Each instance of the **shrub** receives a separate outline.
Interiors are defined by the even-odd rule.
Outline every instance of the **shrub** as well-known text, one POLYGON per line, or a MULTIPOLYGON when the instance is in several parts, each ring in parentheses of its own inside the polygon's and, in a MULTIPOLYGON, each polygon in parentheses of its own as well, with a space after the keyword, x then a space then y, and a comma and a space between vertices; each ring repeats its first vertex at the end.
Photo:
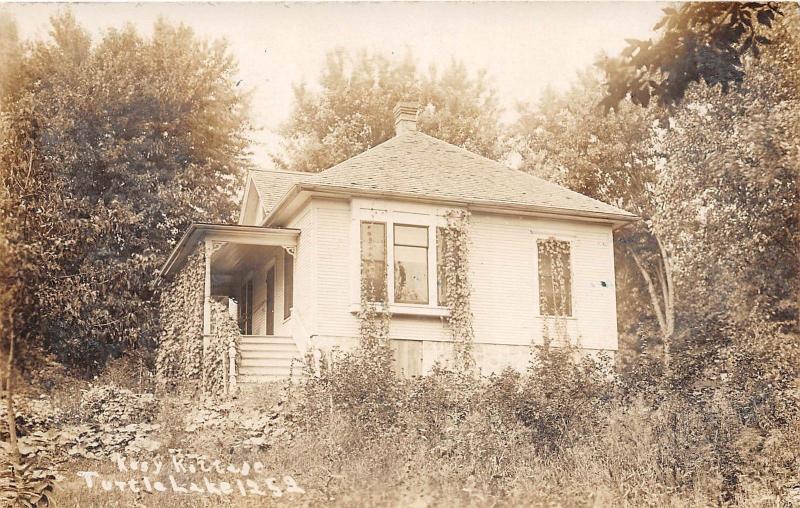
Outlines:
POLYGON ((0 469, 0 499, 4 506, 48 506, 54 488, 55 476, 52 471, 35 467, 29 464, 14 466, 4 463, 0 469))
POLYGON ((357 476, 338 485, 335 491, 340 500, 353 500, 352 491, 370 497, 363 504, 431 503, 436 504, 532 504, 638 506, 643 505, 729 505, 735 503, 788 503, 792 485, 800 484, 800 422, 789 376, 772 366, 754 370, 765 357, 757 353, 741 353, 724 365, 725 376, 688 375, 688 370, 678 366, 668 375, 656 359, 645 355, 618 377, 612 374, 608 359, 583 354, 570 347, 540 347, 526 372, 510 370, 482 379, 437 367, 425 376, 404 380, 393 374, 390 350, 377 340, 370 349, 362 347, 323 363, 319 377, 309 376, 301 387, 302 427, 296 435, 297 443, 317 443, 320 470, 357 476))
POLYGON ((151 394, 137 394, 127 389, 112 385, 92 386, 81 394, 81 411, 85 420, 90 422, 103 423, 125 424, 132 423, 148 422, 152 420, 156 410, 155 397, 151 394))
POLYGON ((460 423, 470 414, 477 402, 475 398, 477 389, 479 385, 475 379, 460 372, 446 370, 437 364, 429 375, 416 378, 410 381, 405 395, 404 410, 404 424, 415 430, 418 435, 424 438, 429 439, 460 423))
POLYGON ((525 376, 521 378, 520 390, 514 404, 514 411, 521 422, 533 432, 534 442, 539 448, 552 450, 565 445, 581 433, 592 432, 601 425, 614 395, 614 387, 608 360, 587 355, 579 360, 574 359, 580 353, 572 347, 560 347, 542 346, 537 348, 536 354, 525 376))
POLYGON ((319 376, 308 375, 302 389, 303 399, 301 406, 300 423, 313 425, 332 417, 333 413, 339 413, 357 427, 377 432, 381 429, 395 424, 400 404, 403 381, 394 373, 392 351, 387 344, 376 344, 368 348, 359 347, 353 351, 344 353, 323 363, 319 376))
POLYGON ((100 375, 96 378, 95 383, 99 385, 108 384, 135 391, 148 391, 154 389, 154 370, 155 356, 153 352, 143 349, 138 349, 127 353, 117 358, 108 361, 100 375))
MULTIPOLYGON (((14 395, 13 402, 17 432, 17 436, 25 436, 36 431, 46 431, 62 419, 62 411, 58 408, 54 406, 49 398, 43 396, 39 398, 30 398, 20 395, 14 395)), ((6 412, 8 411, 4 400, 0 407, 0 437, 4 440, 9 437, 6 412)))

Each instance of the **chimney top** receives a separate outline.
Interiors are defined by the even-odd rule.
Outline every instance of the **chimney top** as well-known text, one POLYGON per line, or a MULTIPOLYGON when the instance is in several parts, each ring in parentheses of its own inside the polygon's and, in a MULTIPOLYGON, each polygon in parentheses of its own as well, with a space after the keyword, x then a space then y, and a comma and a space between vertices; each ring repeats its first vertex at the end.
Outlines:
POLYGON ((418 101, 401 101, 393 108, 395 127, 395 134, 398 135, 411 131, 416 131, 417 129, 416 125, 418 113, 419 105, 418 101))

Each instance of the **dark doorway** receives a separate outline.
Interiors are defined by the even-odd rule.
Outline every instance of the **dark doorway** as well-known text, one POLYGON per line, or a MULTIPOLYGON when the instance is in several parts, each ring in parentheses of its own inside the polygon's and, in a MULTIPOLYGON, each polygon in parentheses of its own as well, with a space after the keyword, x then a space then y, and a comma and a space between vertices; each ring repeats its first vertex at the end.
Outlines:
POLYGON ((238 301, 239 324, 241 333, 245 335, 252 335, 253 313, 252 305, 253 295, 253 287, 252 280, 249 280, 241 286, 239 302, 238 301))

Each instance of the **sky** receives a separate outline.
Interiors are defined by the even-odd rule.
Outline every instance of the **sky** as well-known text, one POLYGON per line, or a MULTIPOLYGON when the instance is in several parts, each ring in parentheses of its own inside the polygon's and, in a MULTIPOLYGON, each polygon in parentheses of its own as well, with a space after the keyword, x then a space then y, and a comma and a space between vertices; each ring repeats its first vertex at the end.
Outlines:
MULTIPOLYGON (((80 23, 99 38, 105 29, 131 23, 147 35, 158 17, 191 26, 198 35, 211 39, 225 38, 239 62, 241 85, 252 91, 252 117, 255 128, 253 150, 257 164, 270 165, 267 154, 279 148, 278 127, 288 119, 292 105, 292 85, 304 81, 313 85, 319 77, 326 52, 340 47, 354 52, 363 49, 400 57, 410 50, 424 69, 431 63, 444 66, 453 58, 463 61, 470 70, 486 69, 504 110, 503 121, 513 121, 516 102, 534 102, 545 88, 566 89, 580 70, 592 64, 602 51, 614 55, 625 46, 625 38, 648 38, 665 4, 652 2, 522 2, 353 3, 82 3, 69 6, 80 23)), ((47 38, 49 17, 67 6, 53 3, 11 3, 0 7, 14 16, 22 38, 47 38)))

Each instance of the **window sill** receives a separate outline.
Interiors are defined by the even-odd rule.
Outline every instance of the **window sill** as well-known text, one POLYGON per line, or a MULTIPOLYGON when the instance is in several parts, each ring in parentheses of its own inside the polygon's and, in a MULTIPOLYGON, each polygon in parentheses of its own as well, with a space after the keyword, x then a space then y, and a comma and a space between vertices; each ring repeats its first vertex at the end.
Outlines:
MULTIPOLYGON (((388 304, 388 310, 393 315, 404 315, 424 317, 445 317, 449 316, 449 309, 445 307, 425 305, 403 304, 388 304)), ((350 312, 355 314, 361 311, 361 304, 351 304, 349 308, 350 312)), ((382 310, 382 306, 376 304, 375 309, 379 311, 382 310)))

